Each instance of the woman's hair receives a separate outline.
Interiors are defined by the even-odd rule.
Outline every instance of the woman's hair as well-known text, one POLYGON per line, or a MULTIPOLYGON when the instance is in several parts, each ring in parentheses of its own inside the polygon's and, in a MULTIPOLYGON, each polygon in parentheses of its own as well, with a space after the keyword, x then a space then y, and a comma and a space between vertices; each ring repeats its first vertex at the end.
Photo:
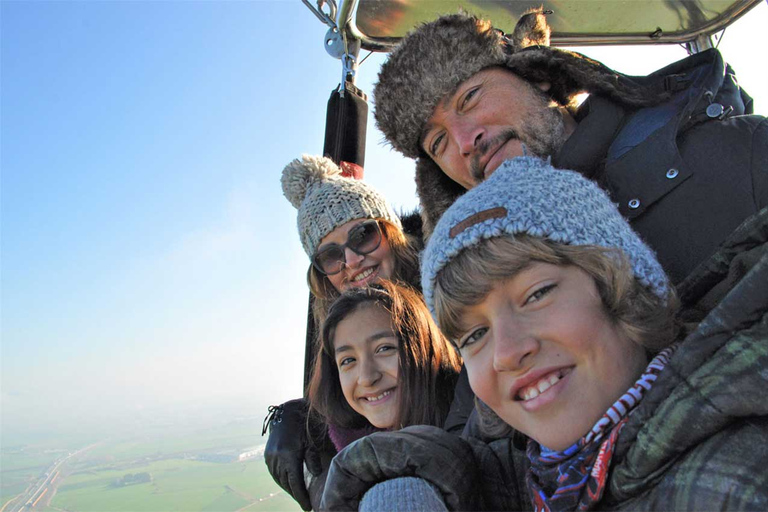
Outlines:
MULTIPOLYGON (((390 280, 404 283, 410 286, 418 286, 420 281, 417 239, 405 233, 390 221, 378 217, 377 220, 384 236, 387 240, 394 257, 394 269, 390 280)), ((308 285, 314 297, 313 304, 313 314, 316 325, 320 325, 327 315, 329 306, 338 298, 340 294, 331 283, 326 276, 317 270, 311 263, 307 273, 308 285)))
POLYGON ((349 290, 342 294, 331 306, 321 331, 321 346, 316 358, 308 392, 310 411, 320 415, 325 423, 347 428, 359 428, 370 423, 349 405, 342 391, 335 357, 334 342, 336 328, 340 322, 356 311, 366 307, 380 307, 391 317, 392 328, 399 342, 398 386, 400 391, 399 409, 393 428, 421 424, 442 426, 452 401, 455 384, 461 364, 459 355, 443 336, 433 321, 420 293, 409 287, 386 281, 372 287, 349 290))
MULTIPOLYGON (((459 327, 462 311, 469 306, 479 304, 497 283, 510 279, 536 261, 562 266, 575 266, 593 278, 607 316, 622 334, 645 349, 651 355, 673 343, 677 329, 675 318, 679 302, 672 288, 664 300, 644 286, 635 278, 628 258, 620 249, 591 246, 571 246, 523 234, 514 237, 504 236, 487 240, 455 257, 437 276, 434 293, 436 317, 447 337, 454 342, 460 336, 459 327)), ((482 429, 488 435, 501 435, 510 427, 494 414, 492 410, 477 400, 482 429)))

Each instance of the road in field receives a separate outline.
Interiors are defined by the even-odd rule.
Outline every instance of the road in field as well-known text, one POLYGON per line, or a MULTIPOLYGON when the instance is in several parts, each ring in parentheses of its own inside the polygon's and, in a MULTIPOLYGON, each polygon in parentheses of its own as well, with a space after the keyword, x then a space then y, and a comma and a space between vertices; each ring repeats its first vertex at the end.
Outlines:
POLYGON ((42 505, 46 502, 40 503, 43 499, 49 500, 53 494, 54 490, 53 484, 58 477, 62 465, 70 459, 94 447, 100 443, 96 443, 71 453, 63 459, 55 461, 45 472, 43 477, 37 482, 33 484, 20 496, 8 501, 0 512, 17 512, 33 510, 38 504, 42 505))

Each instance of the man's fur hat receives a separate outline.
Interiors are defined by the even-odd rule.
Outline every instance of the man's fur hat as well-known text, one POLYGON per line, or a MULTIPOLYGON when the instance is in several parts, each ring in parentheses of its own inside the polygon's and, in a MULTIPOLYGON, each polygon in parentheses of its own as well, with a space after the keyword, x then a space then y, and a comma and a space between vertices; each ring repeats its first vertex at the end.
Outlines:
POLYGON ((583 91, 601 94, 627 106, 643 106, 658 103, 660 91, 652 90, 594 60, 577 53, 549 47, 550 29, 546 21, 547 10, 537 9, 523 15, 518 22, 512 35, 507 36, 492 27, 489 21, 465 14, 446 15, 423 25, 406 35, 382 67, 374 91, 376 123, 394 149, 408 157, 417 159, 417 189, 422 205, 425 233, 427 237, 440 215, 465 190, 443 174, 421 148, 419 142, 426 123, 440 100, 454 93, 461 83, 483 69, 494 66, 506 67, 522 78, 534 83, 547 82, 551 85, 549 93, 553 100, 562 105, 571 105, 576 95, 583 91))

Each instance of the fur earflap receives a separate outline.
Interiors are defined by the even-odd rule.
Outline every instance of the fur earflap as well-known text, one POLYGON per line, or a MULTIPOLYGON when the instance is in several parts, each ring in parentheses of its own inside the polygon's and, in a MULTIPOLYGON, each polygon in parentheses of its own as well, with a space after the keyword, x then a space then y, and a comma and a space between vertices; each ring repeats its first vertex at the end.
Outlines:
POLYGON ((547 82, 552 86, 548 92, 552 99, 561 105, 567 106, 572 104, 577 94, 584 92, 603 95, 625 106, 636 107, 653 105, 669 98, 669 94, 635 82, 632 77, 616 72, 599 62, 576 52, 542 46, 532 46, 506 56, 505 66, 517 75, 533 83, 547 82))
POLYGON ((518 21, 512 35, 512 43, 513 51, 518 51, 524 48, 532 46, 549 46, 551 30, 546 19, 546 15, 553 12, 539 8, 530 10, 523 14, 518 21))
POLYGON ((415 246, 418 250, 424 249, 422 243, 424 239, 423 228, 423 222, 420 210, 415 208, 413 211, 401 212, 397 215, 399 215, 403 230, 404 233, 416 239, 415 246))
POLYGON ((441 216, 453 203, 459 197, 466 192, 464 188, 444 174, 432 160, 426 157, 422 157, 417 160, 415 178, 418 196, 420 200, 423 237, 425 242, 428 240, 441 216))

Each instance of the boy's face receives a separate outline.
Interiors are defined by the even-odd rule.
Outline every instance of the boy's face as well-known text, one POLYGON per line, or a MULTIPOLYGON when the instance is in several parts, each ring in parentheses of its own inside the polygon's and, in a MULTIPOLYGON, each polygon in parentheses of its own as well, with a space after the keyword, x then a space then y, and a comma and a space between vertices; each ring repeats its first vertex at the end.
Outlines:
POLYGON ((550 449, 563 450, 585 435, 608 409, 639 378, 648 362, 644 349, 623 336, 606 313, 593 279, 581 269, 571 266, 559 266, 536 262, 511 278, 496 285, 482 302, 463 311, 457 342, 467 370, 473 391, 507 423, 550 449))

